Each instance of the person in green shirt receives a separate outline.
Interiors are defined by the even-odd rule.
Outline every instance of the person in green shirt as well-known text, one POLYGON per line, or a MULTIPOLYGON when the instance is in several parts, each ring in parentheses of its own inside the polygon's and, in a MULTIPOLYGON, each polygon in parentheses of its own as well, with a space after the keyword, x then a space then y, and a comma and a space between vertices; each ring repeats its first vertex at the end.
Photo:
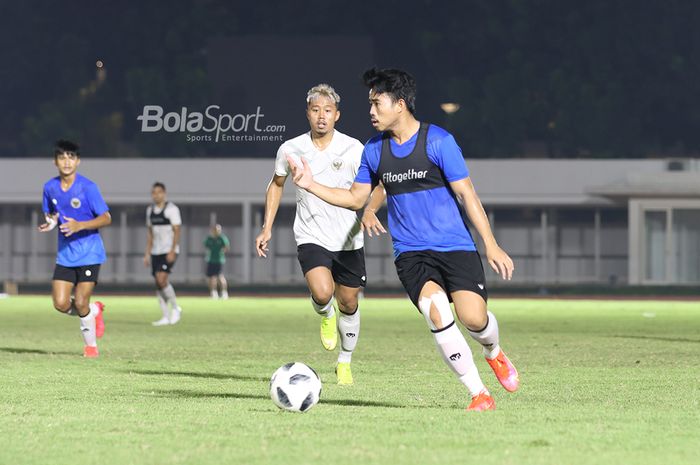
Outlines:
POLYGON ((227 282, 223 274, 222 268, 225 261, 225 253, 230 250, 230 242, 226 235, 222 233, 222 229, 221 225, 217 224, 211 229, 211 235, 204 240, 204 246, 206 250, 205 260, 207 264, 206 274, 212 299, 228 299, 228 293, 227 282))

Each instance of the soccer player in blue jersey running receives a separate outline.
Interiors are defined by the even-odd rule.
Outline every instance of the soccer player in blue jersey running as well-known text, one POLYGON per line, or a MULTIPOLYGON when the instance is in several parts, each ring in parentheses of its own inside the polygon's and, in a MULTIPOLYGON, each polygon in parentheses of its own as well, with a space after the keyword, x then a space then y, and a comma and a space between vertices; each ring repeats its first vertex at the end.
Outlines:
POLYGON ((80 162, 79 148, 77 144, 62 140, 56 143, 54 154, 54 163, 58 170, 59 175, 45 183, 43 191, 43 210, 46 222, 39 227, 39 231, 48 232, 58 226, 58 250, 52 283, 52 298, 55 309, 63 313, 80 318, 80 328, 85 344, 83 356, 90 358, 99 357, 96 339, 102 337, 105 329, 102 314, 104 306, 101 302, 90 303, 91 295, 98 280, 100 266, 106 259, 105 249, 98 229, 111 224, 111 218, 108 207, 95 183, 76 172, 80 162), (74 290, 74 297, 70 297, 74 290))
MULTIPOLYGON (((470 348, 455 322, 450 302, 452 300, 458 318, 473 338, 482 345, 486 359, 504 388, 513 393, 519 386, 518 373, 499 346, 499 330, 495 316, 487 310, 487 290, 481 260, 466 221, 472 223, 484 241, 487 262, 504 279, 511 279, 514 268, 513 261, 497 244, 482 205, 474 189, 461 151, 452 135, 440 127, 417 120, 415 116, 415 81, 409 73, 395 69, 369 69, 362 77, 369 90, 370 114, 373 127, 380 132, 366 143, 358 173, 350 189, 330 188, 315 182, 309 165, 302 158, 302 167, 290 161, 294 183, 329 203, 357 211, 365 205, 374 185, 382 183, 387 194, 388 226, 393 242, 397 273, 412 302, 424 316, 443 359, 469 391, 472 398, 467 410, 478 411, 495 409, 494 400, 479 376, 470 348)), ((378 233, 383 229, 371 211, 363 214, 363 225, 367 231, 378 233)))

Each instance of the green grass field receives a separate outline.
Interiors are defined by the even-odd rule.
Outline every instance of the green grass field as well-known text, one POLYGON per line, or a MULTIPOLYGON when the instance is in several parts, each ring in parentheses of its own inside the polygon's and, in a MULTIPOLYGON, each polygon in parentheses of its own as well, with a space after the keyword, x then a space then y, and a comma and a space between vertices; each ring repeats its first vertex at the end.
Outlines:
POLYGON ((470 342, 483 378, 498 402, 496 412, 466 413, 467 393, 439 358, 424 321, 404 299, 366 299, 362 305, 361 339, 353 359, 354 387, 336 386, 333 370, 336 354, 322 351, 318 337, 318 319, 305 299, 235 298, 225 302, 194 298, 180 298, 184 310, 182 323, 173 327, 151 328, 151 324, 160 315, 155 298, 105 297, 107 332, 101 343, 99 360, 84 360, 77 320, 52 311, 49 297, 14 297, 0 301, 0 464, 404 464, 696 464, 700 455, 700 307, 699 302, 519 300, 492 300, 491 309, 499 316, 502 344, 521 373, 522 388, 512 395, 499 386, 475 344, 470 342), (324 382, 321 403, 305 414, 282 413, 268 398, 268 378, 277 367, 288 361, 303 361, 316 369, 324 382))

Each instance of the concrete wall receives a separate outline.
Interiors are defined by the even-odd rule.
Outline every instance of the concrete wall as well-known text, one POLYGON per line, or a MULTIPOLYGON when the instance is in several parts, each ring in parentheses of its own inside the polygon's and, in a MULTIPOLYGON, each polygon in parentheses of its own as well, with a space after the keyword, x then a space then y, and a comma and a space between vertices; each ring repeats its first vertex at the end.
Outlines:
MULTIPOLYGON (((497 239, 516 261, 515 283, 627 282, 629 239, 626 189, 640 189, 639 179, 646 180, 642 188, 652 194, 655 184, 648 181, 659 178, 662 190, 674 185, 687 185, 688 195, 692 195, 698 173, 668 173, 666 160, 476 160, 468 162, 473 181, 492 221, 497 239)), ((173 281, 202 281, 203 251, 201 244, 214 214, 232 240, 232 255, 224 270, 236 283, 299 283, 303 281, 296 259, 296 249, 291 228, 294 214, 294 188, 288 180, 274 232, 270 259, 255 259, 252 244, 262 222, 265 189, 273 171, 273 159, 95 159, 83 158, 79 171, 97 182, 112 210, 113 224, 102 233, 110 257, 101 274, 101 280, 107 282, 147 282, 152 278, 141 262, 145 241, 144 216, 152 183, 158 179, 167 185, 170 199, 180 205, 183 215, 182 252, 173 275, 173 281)), ((40 221, 42 183, 57 173, 51 159, 0 159, 0 280, 44 281, 50 278, 55 254, 55 235, 37 233, 35 227, 40 221)), ((398 285, 393 265, 390 238, 366 239, 366 258, 369 282, 398 285)), ((492 282, 496 277, 487 269, 492 282)))

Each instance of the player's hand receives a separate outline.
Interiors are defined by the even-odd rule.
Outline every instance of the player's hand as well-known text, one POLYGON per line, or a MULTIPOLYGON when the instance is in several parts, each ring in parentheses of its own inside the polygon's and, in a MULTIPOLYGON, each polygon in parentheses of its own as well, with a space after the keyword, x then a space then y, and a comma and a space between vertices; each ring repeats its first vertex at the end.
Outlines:
POLYGON ((75 233, 83 230, 83 223, 75 220, 72 218, 64 216, 64 221, 59 227, 60 231, 67 237, 69 237, 75 233))
POLYGON ((292 178, 295 184, 299 187, 305 189, 310 188, 313 182, 313 175, 309 164, 302 156, 301 158, 302 166, 300 167, 296 161, 291 156, 287 155, 286 158, 291 170, 292 178))
POLYGON ((53 214, 46 214, 45 217, 46 222, 37 227, 40 232, 48 232, 52 230, 56 227, 58 219, 58 212, 53 214))
POLYGON ((151 259, 150 254, 145 254, 143 258, 143 260, 144 266, 148 268, 149 267, 151 263, 151 259))
POLYGON ((176 258, 176 253, 173 251, 171 251, 167 253, 166 257, 166 261, 168 264, 172 264, 175 262, 176 258))
POLYGON ((377 236, 383 233, 386 234, 386 230, 378 219, 374 211, 366 208, 361 219, 361 230, 366 231, 369 236, 372 237, 373 233, 377 236))
POLYGON ((263 230, 256 238, 255 241, 256 251, 259 257, 266 258, 269 250, 268 244, 271 239, 271 232, 263 230))
POLYGON ((486 248, 486 254, 487 260, 492 269, 505 280, 511 280, 514 270, 514 265, 513 261, 504 250, 497 245, 493 245, 486 248))

